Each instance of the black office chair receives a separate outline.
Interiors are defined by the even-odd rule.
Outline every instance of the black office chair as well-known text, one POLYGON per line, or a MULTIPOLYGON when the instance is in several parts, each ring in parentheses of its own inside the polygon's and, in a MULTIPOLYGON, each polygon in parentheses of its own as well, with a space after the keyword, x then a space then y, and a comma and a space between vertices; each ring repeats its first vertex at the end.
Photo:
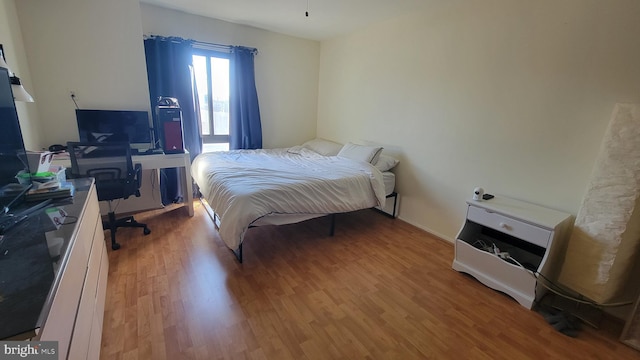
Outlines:
POLYGON ((130 143, 126 142, 100 143, 68 142, 68 150, 71 161, 71 172, 74 177, 93 177, 95 181, 98 199, 100 201, 108 201, 109 206, 108 221, 103 221, 103 229, 110 229, 111 235, 112 249, 116 250, 121 247, 116 241, 116 232, 118 227, 142 227, 144 235, 150 234, 150 230, 147 225, 134 220, 133 216, 129 216, 116 220, 115 211, 112 207, 113 200, 130 198, 131 194, 140 197, 141 175, 141 164, 136 164, 135 169, 132 162, 130 143))

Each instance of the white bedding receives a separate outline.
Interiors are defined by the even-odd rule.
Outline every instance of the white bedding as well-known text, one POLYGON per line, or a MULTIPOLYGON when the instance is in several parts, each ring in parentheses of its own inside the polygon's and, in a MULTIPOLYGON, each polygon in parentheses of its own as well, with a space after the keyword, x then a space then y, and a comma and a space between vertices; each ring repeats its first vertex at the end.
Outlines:
POLYGON ((317 215, 346 212, 383 205, 385 201, 385 191, 382 175, 375 167, 369 164, 335 156, 324 156, 307 149, 297 147, 293 153, 284 149, 238 150, 200 154, 195 158, 191 167, 192 175, 209 204, 220 218, 219 234, 227 246, 235 251, 242 242, 245 233, 248 227, 264 216, 278 214, 294 214, 317 215))
MULTIPOLYGON (((295 223, 327 215, 325 214, 269 214, 271 215, 264 216, 252 223, 253 226, 274 225, 279 225, 295 223)), ((395 189, 395 174, 389 171, 384 171, 382 174, 385 190, 385 195, 390 195, 395 189)))

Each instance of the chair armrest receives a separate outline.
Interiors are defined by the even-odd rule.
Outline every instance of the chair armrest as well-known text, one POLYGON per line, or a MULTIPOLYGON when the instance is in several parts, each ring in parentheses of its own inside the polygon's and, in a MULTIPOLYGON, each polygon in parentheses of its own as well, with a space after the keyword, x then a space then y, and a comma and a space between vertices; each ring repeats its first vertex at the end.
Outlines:
POLYGON ((142 184, 142 167, 140 163, 134 165, 134 169, 136 184, 136 189, 135 196, 140 198, 140 194, 139 190, 142 184))

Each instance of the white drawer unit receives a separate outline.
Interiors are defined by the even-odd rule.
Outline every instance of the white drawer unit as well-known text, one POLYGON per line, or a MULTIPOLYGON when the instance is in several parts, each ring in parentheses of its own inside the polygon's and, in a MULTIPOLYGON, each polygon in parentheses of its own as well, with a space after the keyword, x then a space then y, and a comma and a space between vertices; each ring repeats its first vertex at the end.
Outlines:
POLYGON ((66 258, 63 262, 59 286, 53 292, 51 306, 45 313, 42 327, 34 340, 58 342, 58 359, 99 359, 107 283, 108 269, 108 259, 96 190, 92 180, 83 211, 77 219, 76 227, 68 227, 68 231, 73 231, 68 247, 66 258))
POLYGON ((455 241, 455 258, 452 266, 454 270, 470 274, 488 287, 506 293, 525 307, 530 309, 535 301, 536 293, 539 297, 545 290, 538 286, 534 273, 542 273, 547 279, 556 280, 558 275, 567 239, 573 223, 573 217, 569 214, 521 201, 501 196, 497 196, 492 199, 479 201, 469 200, 466 219, 455 241))

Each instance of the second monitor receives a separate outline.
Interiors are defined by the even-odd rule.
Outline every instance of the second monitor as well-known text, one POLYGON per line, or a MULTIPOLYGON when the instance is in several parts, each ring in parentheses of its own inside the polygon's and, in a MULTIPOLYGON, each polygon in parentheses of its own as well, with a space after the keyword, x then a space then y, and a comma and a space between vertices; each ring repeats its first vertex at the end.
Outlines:
POLYGON ((152 132, 149 120, 149 115, 147 111, 120 110, 107 110, 77 109, 76 113, 80 142, 112 142, 129 141, 132 148, 141 151, 155 148, 152 132))

